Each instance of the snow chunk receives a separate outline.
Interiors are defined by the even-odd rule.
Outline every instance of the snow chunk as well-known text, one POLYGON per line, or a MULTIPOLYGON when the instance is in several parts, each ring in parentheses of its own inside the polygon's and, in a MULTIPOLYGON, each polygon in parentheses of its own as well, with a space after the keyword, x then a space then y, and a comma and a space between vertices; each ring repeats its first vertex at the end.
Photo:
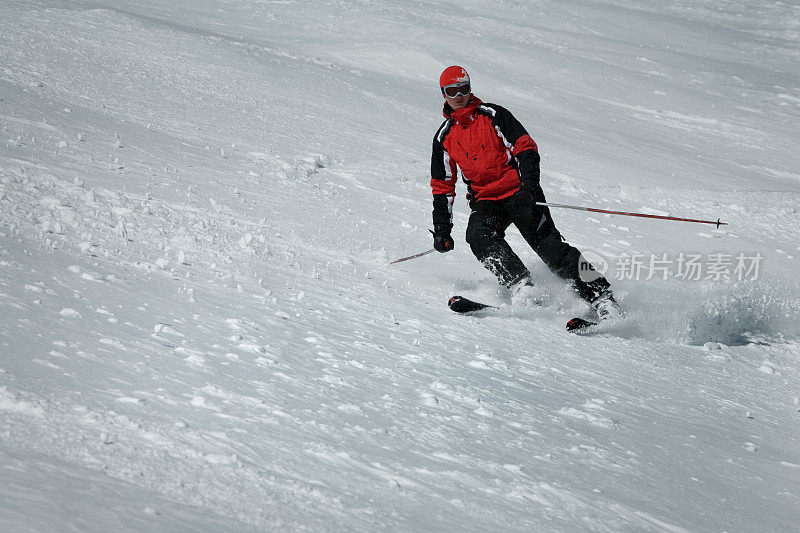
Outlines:
POLYGON ((167 334, 174 335, 180 337, 185 337, 182 333, 172 327, 171 325, 163 323, 159 323, 154 326, 154 333, 156 336, 162 334, 167 334))
POLYGON ((238 463, 238 458, 236 454, 227 455, 219 454, 207 454, 205 457, 208 462, 212 464, 226 465, 230 465, 238 463))
POLYGON ((8 391, 6 387, 0 387, 0 411, 8 411, 16 413, 25 414, 40 417, 44 416, 44 411, 41 406, 21 399, 15 394, 8 391))
POLYGON ((222 211, 223 209, 217 202, 214 198, 209 198, 209 202, 211 205, 214 211, 218 213, 222 211))
POLYGON ((573 407, 563 408, 557 413, 577 419, 583 420, 596 427, 606 428, 610 428, 614 426, 613 421, 606 417, 593 414, 582 411, 573 407))
POLYGON ((62 201, 58 198, 50 196, 44 196, 39 200, 39 204, 45 207, 58 207, 62 205, 62 201))
POLYGON ((772 375, 780 374, 776 371, 776 370, 773 365, 770 361, 764 361, 760 367, 759 366, 759 371, 765 374, 772 375))
POLYGON ((123 396, 121 397, 116 398, 116 402, 122 403, 135 404, 146 403, 141 399, 133 397, 123 396))
POLYGON ((356 414, 363 414, 362 410, 359 406, 352 404, 340 404, 337 409, 341 411, 356 414))
POLYGON ((118 217, 122 217, 130 215, 133 213, 133 210, 129 208, 125 207, 112 207, 111 210, 112 214, 118 217))
POLYGON ((112 346, 121 350, 127 351, 122 342, 117 339, 105 338, 101 338, 99 341, 100 343, 105 345, 112 346))

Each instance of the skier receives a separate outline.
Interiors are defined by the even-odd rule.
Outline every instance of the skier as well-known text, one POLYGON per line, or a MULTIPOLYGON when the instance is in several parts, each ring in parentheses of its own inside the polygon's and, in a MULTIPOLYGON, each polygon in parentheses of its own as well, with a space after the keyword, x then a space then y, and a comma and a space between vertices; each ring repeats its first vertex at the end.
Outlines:
POLYGON ((565 242, 555 225, 546 206, 537 206, 535 202, 546 202, 540 183, 540 158, 536 144, 518 120, 507 110, 499 105, 483 102, 472 94, 469 75, 461 66, 449 66, 440 75, 440 88, 445 100, 444 109, 445 120, 433 139, 431 170, 433 201, 434 249, 443 253, 454 249, 452 213, 458 169, 467 185, 467 199, 472 210, 466 231, 466 240, 476 258, 512 292, 512 301, 536 301, 536 291, 530 272, 505 240, 505 232, 512 222, 527 242, 551 271, 572 285, 577 294, 592 305, 601 320, 622 317, 622 310, 614 298, 608 281, 590 266, 592 276, 581 276, 579 263, 584 260, 577 249, 565 242))

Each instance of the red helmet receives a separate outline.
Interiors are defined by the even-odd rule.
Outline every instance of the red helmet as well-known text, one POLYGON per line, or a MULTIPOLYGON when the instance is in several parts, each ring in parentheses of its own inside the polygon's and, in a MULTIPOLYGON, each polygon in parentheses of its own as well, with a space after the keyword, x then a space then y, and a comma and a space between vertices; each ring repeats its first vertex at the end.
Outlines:
POLYGON ((440 76, 440 88, 450 85, 468 83, 470 82, 470 78, 466 70, 459 66, 454 65, 446 68, 440 76))

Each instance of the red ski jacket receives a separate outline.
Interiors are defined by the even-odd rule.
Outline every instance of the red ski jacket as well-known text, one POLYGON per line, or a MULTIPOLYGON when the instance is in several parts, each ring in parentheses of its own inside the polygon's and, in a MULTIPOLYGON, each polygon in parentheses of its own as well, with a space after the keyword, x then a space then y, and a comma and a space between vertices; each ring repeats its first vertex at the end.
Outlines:
POLYGON ((519 190, 520 185, 535 187, 539 185, 539 157, 537 145, 516 118, 506 109, 496 104, 486 103, 474 96, 467 107, 455 111, 445 102, 444 113, 446 119, 434 137, 431 166, 431 183, 434 199, 433 226, 452 224, 452 207, 455 196, 455 187, 459 169, 468 189, 467 198, 470 202, 482 200, 499 200, 509 197, 519 190))

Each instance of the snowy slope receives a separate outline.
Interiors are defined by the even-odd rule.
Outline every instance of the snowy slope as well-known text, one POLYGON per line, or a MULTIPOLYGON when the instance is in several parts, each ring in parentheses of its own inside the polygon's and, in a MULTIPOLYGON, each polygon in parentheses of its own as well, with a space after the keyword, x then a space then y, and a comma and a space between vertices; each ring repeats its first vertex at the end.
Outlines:
POLYGON ((800 494, 800 292, 796 280, 800 253, 800 142, 800 8, 790 4, 735 1, 539 2, 393 2, 101 1, 90 2, 4 1, 0 21, 0 527, 5 531, 401 530, 406 531, 798 531, 800 494), (609 260, 613 285, 631 311, 629 323, 589 337, 564 333, 565 319, 588 310, 553 278, 515 232, 509 238, 547 292, 550 304, 539 310, 515 308, 462 242, 468 211, 462 196, 456 201, 456 250, 390 266, 388 261, 430 248, 429 143, 441 120, 440 69, 455 62, 469 69, 477 96, 512 109, 541 147, 544 189, 552 202, 725 220, 725 227, 552 211, 566 239, 609 260), (677 258, 682 254, 762 256, 758 279, 694 281, 658 275, 614 280, 621 256, 677 258), (457 317, 444 304, 457 291, 501 305, 495 316, 457 317))

